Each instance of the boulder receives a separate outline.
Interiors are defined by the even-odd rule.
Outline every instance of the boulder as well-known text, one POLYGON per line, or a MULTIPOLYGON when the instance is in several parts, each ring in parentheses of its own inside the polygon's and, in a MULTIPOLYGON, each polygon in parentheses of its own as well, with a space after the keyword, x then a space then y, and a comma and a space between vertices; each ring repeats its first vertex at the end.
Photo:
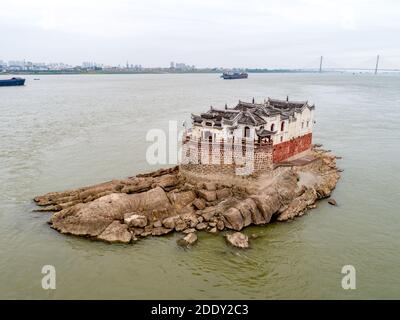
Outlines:
POLYGON ((118 193, 114 193, 106 195, 86 203, 79 203, 55 213, 51 218, 50 222, 53 228, 63 233, 66 233, 83 236, 96 236, 103 232, 110 223, 115 220, 122 220, 130 215, 140 212, 144 214, 161 212, 168 215, 173 209, 163 189, 159 187, 145 192, 132 194, 118 193))
POLYGON ((216 226, 219 231, 222 231, 225 227, 224 222, 221 220, 217 221, 217 222, 216 226))
MULTIPOLYGON (((164 190, 159 187, 155 188, 143 193, 130 195, 131 199, 131 205, 138 208, 137 210, 130 210, 132 211, 136 211, 151 212, 156 211, 163 212, 170 211, 172 208, 169 200, 164 190)), ((122 203, 119 205, 123 205, 122 203)), ((114 204, 117 205, 119 204, 114 204)))
POLYGON ((223 213, 224 223, 224 225, 228 228, 233 229, 239 231, 244 227, 244 223, 243 218, 240 212, 237 208, 233 207, 232 207, 223 213))
POLYGON ((180 210, 178 212, 179 215, 183 215, 190 214, 196 215, 196 210, 192 205, 188 205, 186 206, 180 210))
POLYGON ((121 190, 122 193, 132 194, 133 193, 138 193, 150 190, 153 183, 153 179, 151 178, 136 178, 132 184, 124 185, 121 190))
POLYGON ((244 249, 249 247, 248 238, 245 234, 238 232, 234 232, 236 233, 228 234, 226 237, 227 242, 233 246, 235 247, 244 249))
POLYGON ((138 214, 133 214, 129 213, 125 215, 124 222, 126 224, 130 227, 145 227, 147 224, 147 220, 146 216, 138 214))
POLYGON ((193 205, 199 210, 202 210, 206 207, 204 199, 198 198, 197 198, 193 201, 193 205))
POLYGON ((187 226, 186 222, 180 219, 175 222, 175 230, 179 232, 180 231, 182 231, 187 228, 187 226))
POLYGON ((282 205, 279 199, 279 194, 276 192, 272 192, 272 194, 268 194, 262 193, 252 196, 251 197, 251 198, 255 203, 259 211, 263 217, 262 221, 266 221, 262 223, 269 223, 274 213, 275 213, 280 209, 282 205))
POLYGON ((199 189, 198 193, 200 197, 209 202, 212 202, 217 200, 216 191, 200 190, 199 189))
POLYGON ((194 228, 198 224, 198 220, 196 214, 192 213, 188 213, 180 216, 180 217, 190 228, 194 228))
POLYGON ((142 228, 132 228, 130 229, 135 237, 136 236, 137 236, 141 235, 144 231, 144 229, 142 228))
POLYGON ((92 237, 97 236, 103 232, 114 220, 122 220, 124 217, 124 209, 114 205, 114 203, 130 203, 130 197, 137 196, 118 193, 113 193, 113 194, 99 198, 89 203, 80 203, 62 210, 53 214, 49 222, 53 228, 63 233, 84 236, 88 236, 92 237))
POLYGON ((333 189, 335 188, 336 184, 340 177, 339 173, 335 171, 332 171, 328 173, 323 175, 323 179, 322 180, 319 184, 314 187, 316 190, 318 197, 318 199, 321 199, 326 198, 330 196, 333 189))
POLYGON ((183 237, 183 238, 178 240, 177 243, 182 246, 189 246, 194 244, 197 240, 198 239, 196 233, 190 233, 183 237))
POLYGON ((156 227, 153 229, 151 234, 154 236, 158 236, 166 234, 172 231, 174 229, 169 229, 159 226, 161 227, 156 227))
POLYGON ((108 242, 113 243, 119 242, 122 243, 128 243, 130 242, 132 238, 132 234, 128 231, 128 229, 127 225, 123 224, 118 221, 113 221, 101 234, 97 236, 97 239, 108 242))
POLYGON ((309 208, 309 206, 313 205, 317 199, 317 195, 316 191, 312 188, 308 188, 300 197, 295 198, 286 208, 282 213, 280 213, 277 219, 279 221, 284 221, 289 219, 293 219, 295 217, 300 216, 304 214, 305 210, 309 208))
POLYGON ((265 224, 266 220, 259 210, 254 200, 250 198, 248 198, 243 201, 240 202, 236 207, 238 208, 242 215, 244 219, 244 226, 248 226, 252 223, 257 225, 264 224, 265 224))
POLYGON ((165 228, 174 229, 175 227, 175 221, 180 217, 176 216, 172 216, 172 217, 165 218, 162 223, 163 224, 165 228))
POLYGON ((162 224, 160 220, 158 220, 153 223, 153 227, 156 228, 162 227, 162 224))
POLYGON ((227 198, 233 195, 232 194, 232 193, 230 189, 228 188, 223 188, 225 189, 221 189, 216 191, 216 195, 218 200, 222 200, 227 198))
POLYGON ((201 215, 205 221, 209 221, 215 216, 216 212, 216 208, 214 207, 209 207, 203 210, 201 215))
POLYGON ((168 195, 169 198, 174 207, 178 209, 179 210, 185 207, 190 204, 196 199, 196 195, 193 191, 189 190, 189 191, 178 192, 174 191, 170 192, 168 195))
POLYGON ((337 203, 335 199, 332 198, 328 200, 328 203, 334 206, 337 206, 337 203))
POLYGON ((245 202, 247 199, 244 201, 239 203, 236 208, 239 210, 243 218, 243 225, 244 227, 249 226, 252 222, 252 216, 250 208, 246 202, 245 202))
POLYGON ((196 229, 194 228, 189 228, 184 230, 181 232, 185 234, 192 233, 196 232, 196 229))
POLYGON ((205 223, 200 223, 196 225, 196 229, 199 230, 205 230, 207 228, 207 224, 205 223))
POLYGON ((216 227, 211 228, 208 232, 214 234, 216 234, 218 231, 216 227))
POLYGON ((167 174, 156 178, 156 185, 168 191, 170 189, 176 186, 178 183, 179 182, 176 176, 176 175, 171 174, 167 174))
POLYGON ((204 188, 208 191, 215 191, 217 190, 216 185, 216 183, 212 182, 207 182, 203 184, 204 188))
POLYGON ((191 190, 194 191, 196 189, 194 185, 189 183, 184 183, 184 184, 181 188, 180 186, 180 191, 187 191, 191 190))

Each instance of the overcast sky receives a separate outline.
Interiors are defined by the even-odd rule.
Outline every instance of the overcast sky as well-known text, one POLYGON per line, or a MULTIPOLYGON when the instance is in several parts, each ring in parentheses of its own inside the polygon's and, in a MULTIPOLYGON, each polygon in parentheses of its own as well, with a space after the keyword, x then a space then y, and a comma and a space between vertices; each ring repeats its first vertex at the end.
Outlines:
POLYGON ((303 68, 318 67, 320 54, 325 57, 325 66, 340 67, 373 67, 376 55, 381 54, 381 67, 400 68, 400 0, 337 0, 333 1, 313 0, 281 0, 277 1, 257 0, 197 0, 140 0, 136 1, 120 0, 11 0, 0 2, 0 60, 17 60, 24 59, 36 62, 63 62, 80 65, 84 60, 107 64, 140 64, 144 66, 169 66, 170 61, 183 62, 201 67, 207 66, 240 67, 298 67, 303 68))

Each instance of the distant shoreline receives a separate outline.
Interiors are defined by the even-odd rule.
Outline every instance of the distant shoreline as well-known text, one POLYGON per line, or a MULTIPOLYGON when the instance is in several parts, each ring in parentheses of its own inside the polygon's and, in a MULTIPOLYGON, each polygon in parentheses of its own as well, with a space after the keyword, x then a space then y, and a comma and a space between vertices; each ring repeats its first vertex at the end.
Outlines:
MULTIPOLYGON (((102 70, 80 71, 74 70, 72 71, 28 71, 0 72, 0 76, 8 75, 112 75, 155 74, 222 74, 221 71, 206 70, 188 71, 171 71, 159 70, 137 71, 108 71, 102 70)), ((266 70, 255 70, 246 70, 244 71, 250 74, 280 74, 284 73, 297 74, 317 74, 322 73, 318 71, 308 70, 296 70, 284 69, 266 70)), ((342 73, 351 74, 372 74, 372 71, 366 71, 334 70, 327 70, 321 72, 324 74, 344 74, 342 73)), ((382 70, 378 74, 396 74, 400 73, 400 71, 395 70, 391 71, 382 70)))
MULTIPOLYGON (((60 75, 67 74, 74 75, 89 74, 87 75, 104 74, 108 75, 115 74, 221 74, 221 71, 206 70, 190 71, 172 71, 160 70, 138 71, 123 71, 125 70, 117 71, 94 70, 88 71, 80 71, 74 70, 72 71, 20 71, 8 72, 10 71, 0 73, 0 75, 60 75)), ((247 73, 318 73, 318 71, 298 70, 281 69, 271 70, 256 70, 246 70, 247 73)))

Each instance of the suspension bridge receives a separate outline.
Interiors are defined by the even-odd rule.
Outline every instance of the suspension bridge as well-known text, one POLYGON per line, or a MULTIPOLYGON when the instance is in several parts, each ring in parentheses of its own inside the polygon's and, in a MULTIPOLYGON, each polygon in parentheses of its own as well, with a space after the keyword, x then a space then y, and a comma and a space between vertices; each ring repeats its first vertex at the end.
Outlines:
POLYGON ((371 57, 357 62, 358 65, 350 67, 341 65, 333 60, 329 57, 321 56, 317 60, 313 59, 307 63, 304 67, 300 68, 300 70, 317 72, 338 72, 342 71, 351 72, 370 72, 376 74, 380 72, 400 72, 400 68, 392 67, 397 65, 399 63, 385 57, 381 57, 379 54, 374 57, 371 57))

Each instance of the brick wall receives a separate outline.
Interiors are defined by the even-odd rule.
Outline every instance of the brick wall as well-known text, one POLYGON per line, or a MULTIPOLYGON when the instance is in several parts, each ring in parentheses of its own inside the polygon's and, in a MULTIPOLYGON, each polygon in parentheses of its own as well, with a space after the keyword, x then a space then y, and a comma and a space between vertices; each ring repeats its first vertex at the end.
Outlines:
POLYGON ((289 158, 293 156, 310 148, 312 143, 312 133, 310 133, 305 135, 289 141, 283 142, 273 146, 273 162, 275 163, 280 162, 289 158))
POLYGON ((208 143, 200 141, 187 140, 183 143, 182 152, 182 159, 181 170, 201 174, 216 174, 239 175, 245 175, 256 174, 272 170, 273 166, 273 149, 271 144, 267 144, 259 145, 260 144, 251 145, 243 143, 234 145, 230 144, 224 144, 224 142, 208 143))

